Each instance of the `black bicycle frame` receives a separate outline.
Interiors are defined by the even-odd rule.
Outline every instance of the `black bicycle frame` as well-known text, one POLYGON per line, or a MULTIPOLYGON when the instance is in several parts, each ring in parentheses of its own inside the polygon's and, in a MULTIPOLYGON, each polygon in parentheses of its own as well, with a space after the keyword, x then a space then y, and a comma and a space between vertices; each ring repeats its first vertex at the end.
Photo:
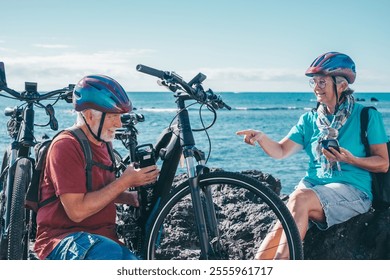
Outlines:
MULTIPOLYGON (((199 185, 199 175, 208 171, 204 161, 204 153, 199 150, 195 147, 195 143, 189 117, 188 111, 185 105, 185 101, 191 99, 186 95, 177 95, 178 120, 176 126, 166 129, 156 144, 156 150, 164 160, 161 169, 160 175, 154 189, 156 193, 155 197, 159 197, 163 200, 168 195, 172 185, 182 153, 185 160, 195 218, 198 229, 198 234, 201 246, 201 259, 207 259, 209 248, 209 240, 206 225, 205 215, 203 211, 201 195, 202 190, 199 185), (194 159, 199 163, 195 164, 194 159)), ((206 201, 207 212, 212 234, 216 236, 218 232, 216 224, 215 212, 212 201, 210 189, 203 190, 206 201)), ((149 218, 149 223, 153 218, 153 214, 149 218)))
MULTIPOLYGON (((31 147, 35 146, 34 139, 34 120, 35 114, 34 107, 32 102, 28 102, 27 106, 23 113, 23 115, 18 133, 11 144, 8 164, 9 170, 7 179, 6 198, 6 206, 4 215, 5 220, 4 235, 6 238, 8 235, 8 226, 10 223, 10 214, 9 210, 11 206, 11 196, 13 192, 13 186, 15 170, 15 167, 18 161, 22 158, 27 158, 32 161, 30 157, 31 151, 31 147)), ((13 114, 16 114, 15 118, 21 118, 17 115, 18 113, 16 108, 13 114)))

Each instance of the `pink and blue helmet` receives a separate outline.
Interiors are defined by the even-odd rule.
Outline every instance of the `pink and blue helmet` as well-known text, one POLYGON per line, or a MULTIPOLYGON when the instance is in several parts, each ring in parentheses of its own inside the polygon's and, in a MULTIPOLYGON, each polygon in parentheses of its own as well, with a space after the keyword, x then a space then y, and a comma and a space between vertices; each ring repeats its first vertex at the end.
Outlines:
POLYGON ((355 81, 356 75, 356 71, 355 64, 352 59, 348 56, 344 54, 337 52, 328 52, 321 55, 315 59, 306 71, 305 76, 323 75, 327 75, 335 77, 336 76, 342 76, 347 80, 350 85, 355 81))
POLYGON ((86 109, 94 109, 106 113, 114 113, 121 114, 126 113, 132 110, 132 104, 122 86, 116 81, 108 76, 100 75, 88 75, 81 79, 75 87, 73 93, 73 103, 76 111, 82 111, 86 109))

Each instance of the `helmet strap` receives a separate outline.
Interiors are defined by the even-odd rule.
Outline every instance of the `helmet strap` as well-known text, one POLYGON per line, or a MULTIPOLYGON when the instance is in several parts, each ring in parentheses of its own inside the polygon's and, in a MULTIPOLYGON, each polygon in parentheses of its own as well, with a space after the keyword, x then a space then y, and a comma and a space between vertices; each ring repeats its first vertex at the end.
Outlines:
POLYGON ((90 126, 86 120, 84 114, 81 113, 81 115, 83 119, 85 124, 86 124, 87 128, 90 133, 94 138, 96 140, 100 142, 102 142, 106 143, 107 142, 100 138, 102 129, 104 122, 106 113, 102 113, 101 119, 100 122, 98 131, 98 135, 95 134, 92 130, 90 126))
MULTIPOLYGON (((98 131, 98 135, 96 135, 100 138, 104 123, 106 115, 105 111, 104 113, 103 111, 102 113, 99 126, 98 131)), ((106 141, 101 140, 104 142, 106 141)))
POLYGON ((337 90, 336 78, 333 75, 332 77, 334 88, 335 93, 336 97, 336 104, 335 106, 334 115, 336 114, 339 108, 339 98, 337 90))

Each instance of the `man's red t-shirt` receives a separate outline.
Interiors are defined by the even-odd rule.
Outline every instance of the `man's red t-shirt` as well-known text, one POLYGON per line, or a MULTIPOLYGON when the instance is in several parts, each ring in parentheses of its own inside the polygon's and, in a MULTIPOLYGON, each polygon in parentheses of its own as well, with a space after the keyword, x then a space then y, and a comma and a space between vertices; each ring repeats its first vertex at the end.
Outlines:
MULTIPOLYGON (((66 236, 74 232, 84 231, 105 236, 119 243, 116 233, 115 225, 116 213, 116 208, 114 202, 108 205, 99 212, 78 223, 69 219, 59 199, 58 199, 38 209, 37 218, 37 237, 34 247, 35 251, 40 259, 45 259, 59 242, 66 236)), ((41 187, 41 201, 51 197, 54 195, 59 196, 65 193, 87 193, 86 185, 85 160, 82 148, 77 140, 68 132, 64 132, 54 139, 49 149, 41 187)), ((114 173, 100 168, 94 165, 92 168, 92 191, 96 191, 110 183, 116 179, 114 173)), ((97 145, 89 142, 92 152, 94 161, 110 166, 111 164, 111 159, 105 144, 97 145)))

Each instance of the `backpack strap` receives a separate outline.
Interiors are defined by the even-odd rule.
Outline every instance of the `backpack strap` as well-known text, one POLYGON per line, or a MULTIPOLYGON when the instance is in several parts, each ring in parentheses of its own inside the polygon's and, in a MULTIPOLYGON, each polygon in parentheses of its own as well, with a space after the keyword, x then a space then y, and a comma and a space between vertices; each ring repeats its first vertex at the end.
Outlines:
POLYGON ((368 106, 370 107, 365 107, 362 109, 360 118, 361 118, 360 122, 361 130, 361 140, 365 148, 366 154, 368 157, 370 154, 370 149, 368 141, 367 132, 369 115, 368 114, 369 109, 373 109, 376 110, 376 108, 372 106, 368 106))
POLYGON ((115 170, 114 166, 115 160, 112 145, 111 143, 106 142, 107 151, 108 151, 111 161, 111 165, 106 165, 102 163, 94 161, 92 157, 92 152, 90 146, 89 141, 85 134, 81 128, 72 128, 68 130, 75 136, 75 137, 79 142, 83 150, 85 156, 86 164, 87 191, 88 189, 88 191, 92 190, 92 166, 94 165, 104 170, 111 171, 109 172, 114 172, 115 170))
POLYGON ((57 198, 57 196, 55 195, 52 196, 43 201, 38 203, 38 209, 56 200, 57 198))
POLYGON ((113 154, 113 150, 112 147, 109 143, 106 143, 107 150, 109 154, 111 162, 111 165, 106 165, 102 163, 94 161, 92 161, 92 165, 94 165, 104 170, 111 171, 109 172, 114 172, 115 170, 115 165, 114 167, 115 159, 113 154))
MULTIPOLYGON (((45 141, 44 143, 40 145, 39 149, 35 152, 39 154, 44 153, 44 156, 39 156, 38 154, 38 160, 36 163, 35 169, 38 170, 39 176, 40 177, 36 177, 37 182, 32 182, 33 184, 37 184, 37 186, 38 190, 36 191, 32 190, 31 193, 28 189, 26 196, 26 200, 29 201, 36 201, 37 205, 37 208, 33 210, 36 212, 39 208, 44 206, 56 200, 58 196, 54 195, 52 196, 43 201, 39 201, 41 200, 41 190, 40 183, 44 174, 43 171, 45 167, 47 159, 47 153, 50 146, 53 140, 64 131, 62 130, 56 134, 50 139, 45 141)), ((34 179, 34 175, 32 179, 33 181, 34 179)))
MULTIPOLYGON (((80 128, 76 127, 72 127, 64 130, 56 134, 50 141, 52 142, 52 140, 64 131, 66 131, 70 132, 79 143, 83 151, 84 157, 85 155, 86 165, 86 187, 87 191, 91 191, 92 189, 92 152, 87 138, 83 131, 80 128)), ((39 192, 38 209, 54 201, 58 198, 56 195, 54 195, 41 202, 39 202, 40 198, 40 186, 39 188, 39 192)), ((44 161, 43 166, 45 165, 46 161, 46 156, 44 161)), ((43 176, 43 171, 42 174, 43 176)))
MULTIPOLYGON (((92 155, 92 151, 87 137, 81 128, 77 127, 72 127, 64 130, 70 132, 79 143, 82 149, 85 158, 86 164, 86 186, 87 192, 92 191, 92 166, 95 165, 102 169, 107 170, 113 172, 115 171, 115 158, 112 145, 111 143, 106 143, 107 148, 112 164, 108 166, 98 162, 93 161, 92 155)), ((39 203, 39 208, 50 203, 51 202, 56 200, 57 196, 55 195, 39 203)), ((62 132, 56 134, 53 139, 62 132)))
POLYGON ((78 127, 73 127, 67 129, 77 140, 82 148, 85 157, 86 165, 86 182, 87 192, 91 191, 92 189, 92 167, 93 163, 92 156, 92 152, 90 146, 89 141, 82 129, 78 127))
MULTIPOLYGON (((112 144, 113 143, 106 142, 107 151, 108 151, 110 158, 112 163, 110 167, 109 165, 109 169, 105 169, 110 171, 112 172, 115 172, 116 171, 115 164, 116 160, 115 162, 115 157, 114 150, 112 144)), ((102 168, 104 169, 105 168, 101 167, 102 168)))

